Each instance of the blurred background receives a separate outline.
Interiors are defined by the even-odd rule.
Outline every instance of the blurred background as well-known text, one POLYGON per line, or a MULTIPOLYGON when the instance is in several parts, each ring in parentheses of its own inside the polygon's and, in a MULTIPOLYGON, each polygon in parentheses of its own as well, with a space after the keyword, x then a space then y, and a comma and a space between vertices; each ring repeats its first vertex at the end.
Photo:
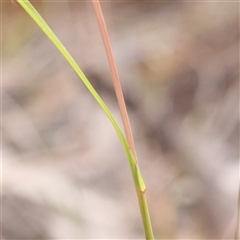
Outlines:
MULTIPOLYGON (((102 6, 132 125, 141 170, 147 186, 146 192, 154 232, 156 239, 233 239, 236 223, 239 173, 239 2, 202 2, 140 1, 102 1, 102 6)), ((81 81, 49 40, 18 3, 3 1, 2 6, 2 126, 3 145, 1 202, 2 206, 2 239, 144 239, 136 195, 126 159, 116 134, 109 121, 81 81)), ((66 47, 109 107, 120 124, 121 120, 111 80, 107 61, 91 1, 31 1, 66 47)))

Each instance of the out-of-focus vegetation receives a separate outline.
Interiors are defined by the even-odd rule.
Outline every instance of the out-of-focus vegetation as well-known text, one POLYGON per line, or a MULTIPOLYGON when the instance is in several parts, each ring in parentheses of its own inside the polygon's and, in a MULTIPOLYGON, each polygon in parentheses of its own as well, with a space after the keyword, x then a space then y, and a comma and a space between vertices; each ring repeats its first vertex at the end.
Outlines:
MULTIPOLYGON (((147 195, 156 239, 233 239, 237 208, 237 195, 239 180, 239 14, 238 2, 178 2, 112 1, 102 3, 113 49, 123 86, 137 147, 139 161, 147 187, 147 195)), ((10 2, 2 2, 2 119, 3 150, 2 173, 2 234, 5 239, 143 239, 141 223, 133 185, 125 158, 115 133, 105 116, 67 63, 51 43, 20 6, 16 6, 10 2)), ((114 113, 116 118, 120 119, 111 81, 106 58, 91 2, 83 1, 75 2, 31 1, 36 7, 73 56, 114 113)))

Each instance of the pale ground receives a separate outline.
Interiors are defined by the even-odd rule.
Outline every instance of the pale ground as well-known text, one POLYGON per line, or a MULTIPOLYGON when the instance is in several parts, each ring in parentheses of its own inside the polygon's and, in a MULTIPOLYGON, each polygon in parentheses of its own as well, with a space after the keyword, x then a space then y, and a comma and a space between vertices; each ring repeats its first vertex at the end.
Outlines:
MULTIPOLYGON (((232 239, 236 223, 237 205, 237 191, 239 180, 239 31, 238 23, 239 15, 238 3, 138 2, 104 2, 102 5, 128 108, 141 169, 147 186, 146 192, 154 231, 156 239, 232 239)), ((134 187, 123 151, 111 124, 73 71, 51 43, 19 6, 15 7, 10 3, 4 3, 2 19, 3 32, 2 85, 3 148, 2 171, 2 235, 4 239, 144 239, 134 187)), ((34 4, 73 56, 120 123, 120 118, 113 90, 106 58, 91 2, 46 2, 34 4)))

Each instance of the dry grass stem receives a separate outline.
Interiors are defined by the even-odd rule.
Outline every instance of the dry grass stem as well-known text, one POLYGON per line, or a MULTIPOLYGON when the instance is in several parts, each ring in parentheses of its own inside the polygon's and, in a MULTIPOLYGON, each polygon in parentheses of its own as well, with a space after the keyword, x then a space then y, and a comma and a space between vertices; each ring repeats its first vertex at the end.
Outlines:
POLYGON ((97 18, 98 23, 107 56, 110 68, 112 78, 118 103, 119 105, 121 116, 123 123, 127 141, 131 150, 136 161, 137 163, 137 156, 134 142, 132 132, 128 115, 124 99, 120 81, 113 55, 110 43, 104 18, 102 12, 100 4, 98 0, 92 0, 97 18))

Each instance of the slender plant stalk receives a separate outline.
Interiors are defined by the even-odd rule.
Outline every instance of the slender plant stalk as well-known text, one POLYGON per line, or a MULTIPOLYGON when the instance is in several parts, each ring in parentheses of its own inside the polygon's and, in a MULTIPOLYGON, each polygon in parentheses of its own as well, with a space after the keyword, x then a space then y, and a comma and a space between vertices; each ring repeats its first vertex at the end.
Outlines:
MULTIPOLYGON (((137 155, 131 128, 129 119, 124 99, 120 81, 113 55, 110 42, 106 25, 104 18, 99 0, 92 0, 101 34, 105 49, 108 60, 109 65, 114 86, 122 119, 125 131, 126 136, 131 152, 132 152, 137 164, 138 164, 137 159, 137 155)), ((152 239, 154 238, 152 230, 150 218, 146 199, 145 195, 145 191, 143 192, 137 192, 138 199, 143 222, 145 234, 146 239, 152 239)), ((137 190, 137 185, 136 188, 137 190)))
POLYGON ((123 148, 128 161, 128 162, 134 182, 138 197, 141 213, 145 231, 146 239, 152 240, 153 236, 149 214, 146 199, 144 194, 146 187, 135 158, 121 130, 112 114, 104 102, 95 90, 89 81, 86 77, 70 54, 44 20, 28 0, 17 0, 19 4, 23 7, 30 16, 37 24, 43 31, 53 43, 64 57, 69 63, 85 85, 107 116, 112 124, 118 136, 123 148))
POLYGON ((92 0, 96 15, 99 27, 104 45, 109 65, 113 82, 118 103, 125 132, 127 140, 127 141, 134 156, 137 162, 137 156, 134 142, 132 132, 128 115, 122 90, 120 81, 113 55, 109 38, 103 14, 101 8, 101 6, 98 0, 92 0))

